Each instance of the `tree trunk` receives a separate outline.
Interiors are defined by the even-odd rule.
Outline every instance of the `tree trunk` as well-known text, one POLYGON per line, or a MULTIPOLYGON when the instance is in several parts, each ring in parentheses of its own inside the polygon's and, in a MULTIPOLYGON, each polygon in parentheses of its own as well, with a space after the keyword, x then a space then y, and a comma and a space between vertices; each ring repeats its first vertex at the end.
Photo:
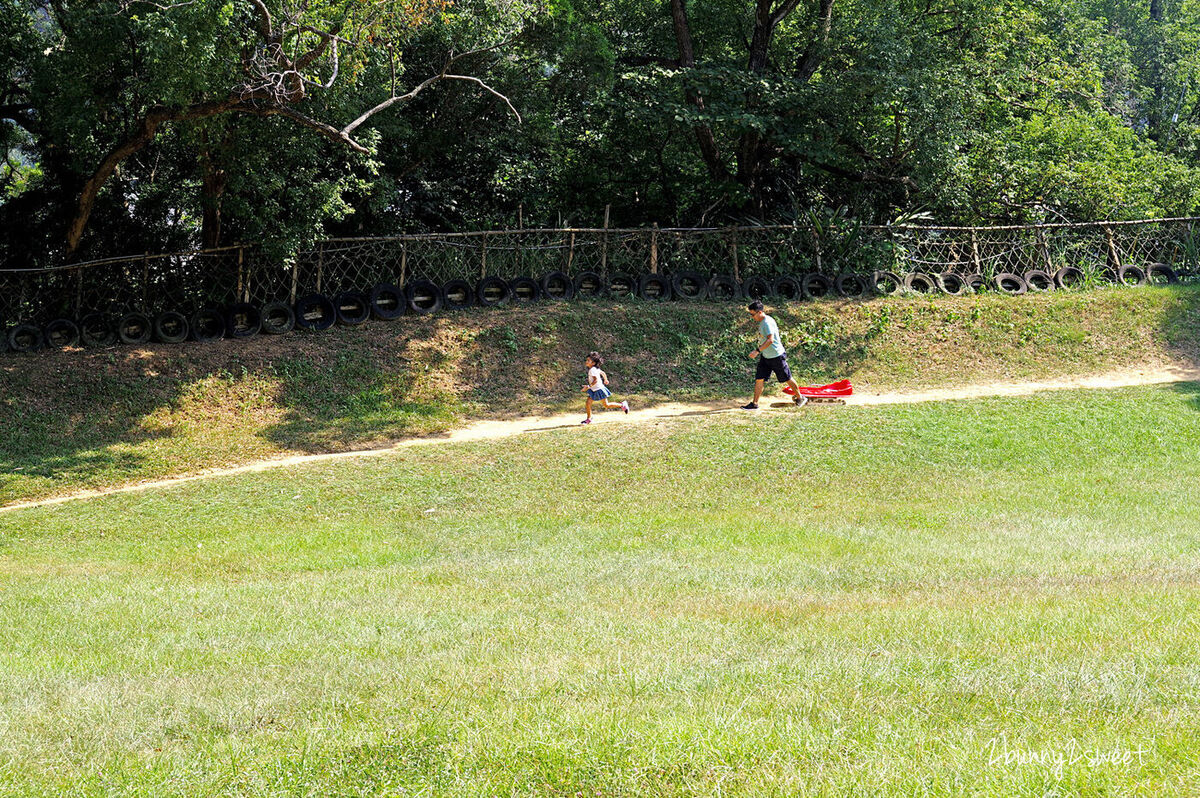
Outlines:
POLYGON ((213 249, 221 246, 221 203, 227 183, 227 175, 224 169, 213 163, 211 153, 206 150, 202 157, 203 164, 202 191, 202 249, 213 249))
POLYGON ((89 218, 100 190, 122 162, 150 144, 163 124, 174 121, 212 116, 237 108, 241 104, 240 100, 227 99, 222 101, 205 102, 174 109, 161 106, 152 107, 142 119, 133 133, 109 152, 82 188, 74 215, 69 223, 66 235, 67 254, 72 255, 77 251, 89 218))
MULTIPOLYGON (((690 26, 682 0, 671 0, 671 8, 672 20, 678 48, 680 66, 685 69, 695 68, 695 59, 690 26)), ((703 123, 697 123, 693 128, 702 157, 712 178, 716 180, 724 180, 728 173, 720 154, 715 137, 710 126, 703 123)), ((704 101, 702 95, 690 89, 685 89, 685 99, 699 111, 704 111, 704 101)))
MULTIPOLYGON (((770 45, 777 22, 772 13, 770 0, 757 0, 754 29, 748 54, 747 69, 757 75, 767 72, 770 45)), ((756 206, 760 205, 758 194, 758 177, 760 172, 762 135, 757 128, 749 128, 741 134, 737 154, 737 180, 751 194, 756 206)), ((747 111, 754 111, 759 101, 758 91, 750 90, 745 98, 747 111)))

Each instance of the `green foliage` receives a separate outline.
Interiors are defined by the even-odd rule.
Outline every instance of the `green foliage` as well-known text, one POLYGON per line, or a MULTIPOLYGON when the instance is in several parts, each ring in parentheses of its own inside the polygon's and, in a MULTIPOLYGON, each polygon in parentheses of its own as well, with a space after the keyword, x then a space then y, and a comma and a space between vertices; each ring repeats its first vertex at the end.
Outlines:
MULTIPOLYGON (((801 1, 772 31, 761 65, 753 60, 754 4, 740 0, 686 4, 696 65, 684 69, 668 3, 639 0, 558 0, 545 6, 472 0, 449 6, 436 0, 380 4, 349 0, 270 0, 275 14, 294 6, 313 28, 342 30, 338 78, 299 105, 308 117, 344 124, 389 95, 442 70, 449 52, 502 44, 454 65, 512 99, 524 119, 519 126, 498 98, 464 83, 446 84, 372 120, 358 135, 372 153, 360 155, 281 119, 244 116, 171 124, 113 176, 98 201, 88 241, 93 252, 182 246, 199 241, 207 208, 222 208, 221 241, 261 239, 281 254, 314 236, 511 225, 598 224, 609 205, 614 225, 685 225, 802 218, 844 230, 839 258, 857 257, 886 266, 892 252, 856 252, 855 225, 887 222, 919 208, 939 223, 1028 222, 1191 214, 1200 211, 1200 4, 1182 0, 1067 0, 835 0, 826 37, 817 0, 801 1), (223 196, 204 196, 213 169, 227 177, 223 196), (697 131, 710 133, 716 160, 702 155, 697 131)), ((12 230, 36 220, 37 235, 6 236, 7 256, 44 260, 85 178, 152 105, 176 106, 226 95, 244 82, 243 57, 259 57, 254 6, 247 0, 209 0, 167 5, 111 0, 32 7, 22 0, 0 0, 0 107, 12 106, 0 123, 0 227, 12 230)), ((321 58, 304 75, 315 83, 333 79, 331 59, 321 58)), ((303 32, 289 46, 302 50, 320 41, 303 32)))

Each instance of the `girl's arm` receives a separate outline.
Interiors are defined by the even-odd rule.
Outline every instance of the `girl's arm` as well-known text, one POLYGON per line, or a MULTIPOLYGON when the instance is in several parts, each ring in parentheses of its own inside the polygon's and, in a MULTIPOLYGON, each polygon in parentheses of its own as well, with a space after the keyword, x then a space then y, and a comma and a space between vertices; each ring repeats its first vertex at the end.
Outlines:
POLYGON ((608 385, 609 381, 607 373, 602 370, 600 373, 604 384, 608 385))

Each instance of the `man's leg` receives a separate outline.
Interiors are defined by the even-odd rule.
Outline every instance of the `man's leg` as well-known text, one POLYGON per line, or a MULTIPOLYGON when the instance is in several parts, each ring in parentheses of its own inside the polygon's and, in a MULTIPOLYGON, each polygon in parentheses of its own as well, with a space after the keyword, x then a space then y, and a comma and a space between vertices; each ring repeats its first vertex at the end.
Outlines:
POLYGON ((797 404, 802 404, 807 402, 800 395, 799 389, 800 387, 790 372, 790 367, 787 363, 785 354, 781 359, 780 364, 776 371, 776 377, 780 382, 784 382, 794 391, 793 396, 793 402, 797 404))
POLYGON ((765 380, 763 379, 757 379, 755 383, 753 403, 757 405, 763 393, 765 380))

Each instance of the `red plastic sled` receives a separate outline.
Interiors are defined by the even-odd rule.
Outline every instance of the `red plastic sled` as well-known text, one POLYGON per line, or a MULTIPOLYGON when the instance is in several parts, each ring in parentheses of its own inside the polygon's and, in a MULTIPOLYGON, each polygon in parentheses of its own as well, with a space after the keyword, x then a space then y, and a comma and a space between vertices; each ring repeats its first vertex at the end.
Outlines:
MULTIPOLYGON (((799 386, 799 395, 811 398, 840 397, 853 395, 853 389, 849 380, 843 380, 820 386, 799 386)), ((786 386, 782 389, 785 394, 793 395, 796 393, 790 386, 786 386)))

